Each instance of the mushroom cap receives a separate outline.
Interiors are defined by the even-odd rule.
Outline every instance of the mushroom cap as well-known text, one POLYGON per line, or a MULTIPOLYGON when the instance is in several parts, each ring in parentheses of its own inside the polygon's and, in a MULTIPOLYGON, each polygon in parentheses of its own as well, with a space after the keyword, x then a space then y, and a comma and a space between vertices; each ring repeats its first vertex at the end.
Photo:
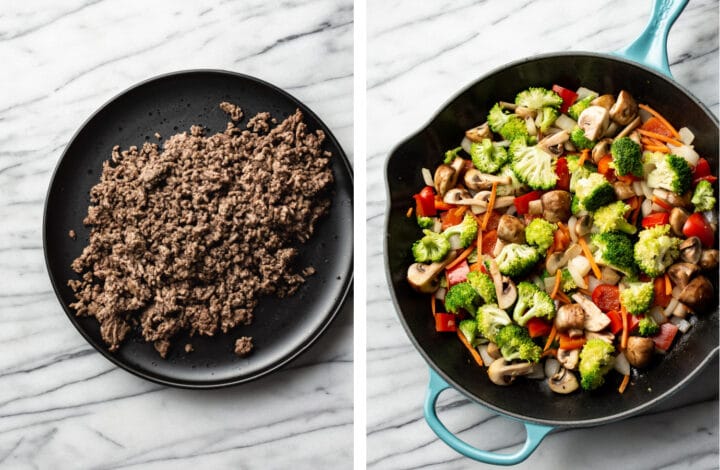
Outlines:
POLYGON ((582 307, 578 304, 568 304, 566 305, 562 305, 557 311, 555 319, 555 325, 558 331, 564 332, 571 329, 583 329, 585 325, 585 313, 582 307))
POLYGON ((506 386, 511 384, 517 376, 525 375, 532 371, 533 367, 533 364, 528 362, 514 363, 509 363, 504 359, 497 359, 489 366, 487 372, 490 379, 494 384, 506 386))
POLYGON ((597 140, 603 135, 609 124, 610 120, 609 113, 606 108, 599 106, 590 106, 582 112, 578 118, 578 126, 583 129, 586 138, 593 141, 597 140))
POLYGON ((699 261, 700 268, 704 270, 709 270, 714 269, 719 265, 720 252, 716 249, 706 249, 702 251, 699 261))
POLYGON ((585 313, 585 321, 584 326, 585 330, 593 332, 601 331, 610 324, 610 318, 606 315, 589 299, 580 293, 575 293, 572 297, 583 309, 585 313))
POLYGON ((455 204, 462 201, 473 198, 467 190, 458 188, 454 188, 448 190, 443 197, 443 201, 449 204, 455 204))
POLYGON ((634 336, 630 336, 628 339, 627 347, 624 353, 628 361, 632 366, 640 368, 647 366, 652 358, 654 350, 654 341, 650 338, 634 336))
POLYGON ((571 393, 579 388, 579 383, 576 376, 572 372, 568 371, 565 367, 561 367, 558 372, 548 379, 548 386, 553 392, 561 394, 567 394, 571 393))
POLYGON ((715 299, 713 299, 714 289, 712 283, 704 276, 697 276, 688 283, 682 290, 678 298, 678 300, 689 307, 694 311, 697 312, 710 305, 715 299))
POLYGON ((571 212, 571 206, 572 196, 568 191, 560 190, 553 190, 547 192, 541 196, 543 218, 552 223, 561 222, 565 222, 570 218, 571 212))
POLYGON ((669 222, 670 226, 671 224, 672 231, 675 235, 680 237, 684 236, 683 233, 683 227, 689 216, 688 212, 683 209, 679 207, 675 207, 670 211, 669 222))
POLYGON ((455 169, 449 165, 445 164, 441 164, 436 168, 433 180, 436 189, 440 196, 444 196, 447 191, 454 187, 457 181, 457 177, 458 175, 455 169))
POLYGON ((561 363, 564 368, 571 370, 575 369, 577 366, 579 361, 579 357, 580 349, 575 349, 569 350, 560 348, 557 352, 557 360, 561 363))
POLYGON ((674 285, 679 286, 681 289, 688 285, 692 277, 700 271, 700 269, 698 265, 686 262, 680 262, 672 265, 667 269, 667 273, 674 285))
POLYGON ((611 119, 621 125, 627 125, 638 115, 638 107, 637 103, 630 93, 624 90, 622 90, 619 94, 617 99, 613 106, 609 110, 609 115, 611 119))
MULTIPOLYGON (((688 263, 697 264, 701 261, 701 257, 705 254, 702 249, 702 245, 699 237, 693 236, 683 241, 679 247, 681 260, 688 263)), ((708 269, 704 267, 701 264, 701 268, 708 269)), ((709 252, 713 250, 705 250, 709 252)))
POLYGON ((439 281, 437 277, 445 265, 443 262, 430 263, 432 264, 415 263, 409 266, 407 273, 407 278, 408 282, 414 290, 423 293, 432 293, 436 291, 439 286, 439 281))

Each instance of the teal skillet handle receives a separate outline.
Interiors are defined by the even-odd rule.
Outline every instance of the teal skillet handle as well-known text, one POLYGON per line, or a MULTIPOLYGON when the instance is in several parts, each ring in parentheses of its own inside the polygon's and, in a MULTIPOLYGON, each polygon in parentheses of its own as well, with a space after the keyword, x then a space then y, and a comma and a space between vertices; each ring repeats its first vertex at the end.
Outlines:
POLYGON ((531 455, 544 438, 554 428, 545 426, 524 422, 527 435, 524 447, 512 454, 500 454, 475 448, 461 440, 446 428, 437 416, 436 403, 441 392, 451 387, 436 372, 430 369, 430 380, 424 406, 424 415, 429 426, 440 439, 453 449, 464 456, 484 463, 498 465, 513 465, 521 462, 531 455))
POLYGON ((628 46, 615 52, 616 54, 654 69, 672 78, 667 55, 667 40, 669 31, 675 21, 687 4, 689 0, 653 0, 652 14, 646 27, 639 37, 628 46))

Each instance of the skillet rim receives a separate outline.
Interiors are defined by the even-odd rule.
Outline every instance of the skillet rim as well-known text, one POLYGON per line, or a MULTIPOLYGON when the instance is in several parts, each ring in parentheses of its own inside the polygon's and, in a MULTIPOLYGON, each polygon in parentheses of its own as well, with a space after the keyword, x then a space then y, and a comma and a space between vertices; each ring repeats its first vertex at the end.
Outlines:
POLYGON ((672 77, 664 75, 653 69, 641 64, 614 54, 583 51, 570 51, 568 52, 554 52, 518 59, 496 67, 466 85, 447 99, 418 130, 408 136, 393 147, 385 161, 384 168, 384 176, 386 192, 386 204, 384 228, 383 250, 386 280, 397 316, 413 346, 421 354, 427 365, 453 388, 471 401, 490 409, 499 414, 522 422, 553 426, 559 428, 588 427, 611 423, 637 415, 668 399, 699 375, 720 352, 720 344, 716 345, 683 379, 661 394, 625 411, 611 414, 598 418, 565 421, 533 418, 499 407, 485 401, 468 391, 453 380, 439 367, 420 345, 408 326, 393 286, 392 273, 390 269, 388 251, 389 228, 392 206, 390 183, 388 168, 391 160, 396 157, 398 149, 419 136, 423 132, 428 129, 441 113, 457 99, 480 82, 501 71, 527 63, 550 58, 563 57, 582 57, 594 59, 606 59, 641 69, 668 83, 681 92, 697 105, 715 123, 716 127, 720 127, 718 119, 701 101, 672 77))

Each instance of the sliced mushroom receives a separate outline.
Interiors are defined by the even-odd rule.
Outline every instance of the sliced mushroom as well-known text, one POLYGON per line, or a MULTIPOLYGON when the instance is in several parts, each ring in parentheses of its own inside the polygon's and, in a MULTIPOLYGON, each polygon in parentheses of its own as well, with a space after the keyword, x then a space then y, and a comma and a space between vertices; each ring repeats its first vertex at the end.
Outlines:
MULTIPOLYGON (((687 239, 682 242, 679 247, 680 253, 680 259, 685 262, 693 264, 698 264, 701 260, 701 258, 704 253, 702 249, 701 240, 697 237, 694 236, 687 239)), ((701 269, 709 269, 701 265, 701 269)))
POLYGON ((713 299, 714 289, 712 283, 704 276, 697 276, 688 283, 682 290, 678 298, 678 300, 692 309, 693 311, 698 312, 712 303, 715 299, 713 299))
POLYGON ((671 191, 666 191, 663 197, 670 205, 688 210, 692 210, 692 192, 688 191, 681 195, 675 193, 671 191))
POLYGON ((516 115, 517 115, 525 119, 529 118, 533 119, 537 116, 537 111, 523 106, 517 106, 514 111, 516 115))
POLYGON ((634 98, 626 90, 621 90, 615 103, 609 110, 609 115, 611 119, 621 125, 628 125, 638 114, 638 106, 634 98))
POLYGON ((596 164, 606 155, 610 154, 611 148, 612 139, 608 138, 602 138, 593 148, 591 154, 593 162, 596 164))
POLYGON ((608 110, 600 106, 589 106, 579 115, 578 122, 579 127, 583 129, 585 137, 590 140, 594 141, 598 139, 603 135, 609 124, 609 114, 608 110))
POLYGON ((566 369, 573 370, 577 367, 579 359, 579 349, 574 349, 570 350, 559 348, 557 352, 557 359, 566 369))
POLYGON ((494 359, 499 359, 503 356, 502 355, 499 348, 496 343, 492 342, 489 342, 487 347, 487 351, 488 355, 494 359))
POLYGON ((641 138, 640 134, 636 131, 634 131, 630 133, 628 137, 632 140, 639 145, 641 145, 641 138))
POLYGON ((433 181, 436 189, 441 197, 445 195, 445 193, 454 187, 457 181, 457 173, 454 168, 446 164, 443 164, 438 166, 435 172, 433 181))
POLYGON ((450 204, 457 204, 473 198, 472 197, 469 192, 464 189, 454 188, 447 191, 444 196, 443 199, 444 202, 450 204))
POLYGON ((578 218, 575 225, 575 232, 578 237, 583 237, 591 232, 593 225, 593 220, 591 215, 587 214, 578 218))
POLYGON ((570 328, 567 333, 569 337, 574 339, 577 338, 583 337, 585 334, 584 330, 581 328, 570 328))
POLYGON ((572 294, 572 297, 583 309, 585 313, 584 326, 585 330, 592 332, 601 331, 610 324, 610 318, 606 315, 589 299, 580 293, 572 294))
POLYGON ((517 298, 517 290, 515 285, 509 277, 501 275, 497 262, 493 259, 489 259, 490 270, 490 274, 495 286, 499 309, 509 309, 515 302, 517 298))
POLYGON ((490 379, 495 384, 504 386, 509 385, 519 376, 525 375, 531 372, 533 368, 533 364, 528 362, 516 363, 509 363, 503 359, 497 359, 489 366, 487 371, 490 379))
POLYGON ((486 190, 491 188, 493 183, 496 182, 500 185, 510 184, 512 181, 510 176, 500 176, 485 174, 476 169, 472 168, 465 173, 464 180, 466 187, 474 191, 486 190))
POLYGON ((569 218, 571 214, 570 210, 572 197, 569 192, 561 190, 553 190, 543 194, 541 198, 543 209, 542 215, 544 219, 551 223, 562 222, 566 222, 569 218))
POLYGON ((499 219, 497 230, 497 237, 508 243, 513 243, 524 244, 526 240, 525 237, 525 226, 523 222, 516 217, 510 215, 504 214, 499 219))
POLYGON ((573 392, 579 388, 579 384, 575 375, 564 367, 561 367, 557 373, 548 379, 548 387, 554 392, 560 394, 568 394, 573 392))
POLYGON ((585 324, 585 313, 582 307, 578 304, 568 304, 560 307, 557 311, 554 322, 558 331, 563 332, 567 331, 570 329, 583 329, 585 324))
POLYGON ((482 142, 483 139, 492 139, 492 134, 489 127, 488 123, 484 123, 484 124, 468 130, 465 133, 466 138, 473 142, 478 143, 482 142))
POLYGON ((668 269, 667 273, 673 284, 681 289, 688 285, 693 276, 699 272, 700 268, 695 264, 684 262, 672 264, 668 269))
POLYGON ((618 181, 612 184, 616 195, 619 200, 625 200, 635 196, 634 188, 629 184, 621 181, 618 181))
POLYGON ((720 256, 720 252, 716 249, 707 249, 702 251, 699 262, 699 265, 702 270, 709 270, 717 268, 720 256))
POLYGON ((562 268, 564 266, 563 262, 567 263, 562 252, 554 252, 546 258, 546 264, 545 266, 547 271, 550 276, 554 276, 557 270, 562 268))
POLYGON ((619 139, 619 138, 627 136, 637 128, 642 122, 640 116, 638 116, 621 130, 615 137, 615 139, 619 139))
POLYGON ((684 210, 678 207, 675 207, 671 210, 669 218, 669 222, 671 226, 673 234, 679 237, 683 237, 683 227, 685 223, 689 217, 689 214, 684 210))
POLYGON ((629 363, 633 366, 638 368, 642 368, 648 365, 651 361, 654 350, 654 341, 650 338, 634 336, 630 336, 627 343, 627 347, 624 353, 629 363))
POLYGON ((555 146, 563 144, 569 140, 569 134, 566 130, 562 130, 546 137, 539 141, 537 144, 548 149, 555 146))
POLYGON ((600 332, 593 332, 589 331, 584 334, 587 340, 595 339, 599 339, 609 344, 613 343, 615 336, 614 334, 608 331, 600 332))
POLYGON ((461 177, 463 172, 464 172, 466 160, 460 157, 455 157, 450 166, 455 170, 458 177, 459 178, 461 177))
POLYGON ((610 138, 614 138, 615 136, 619 131, 621 126, 619 126, 616 122, 612 121, 611 120, 608 126, 608 127, 603 135, 603 137, 610 138))
POLYGON ((596 106, 600 106, 605 108, 609 111, 616 102, 614 95, 610 94, 605 94, 600 96, 599 96, 591 101, 590 105, 596 106))
POLYGON ((407 279, 412 288, 421 293, 432 293, 436 291, 439 286, 438 276, 449 261, 448 259, 442 262, 435 262, 430 264, 416 263, 409 266, 407 273, 407 279))

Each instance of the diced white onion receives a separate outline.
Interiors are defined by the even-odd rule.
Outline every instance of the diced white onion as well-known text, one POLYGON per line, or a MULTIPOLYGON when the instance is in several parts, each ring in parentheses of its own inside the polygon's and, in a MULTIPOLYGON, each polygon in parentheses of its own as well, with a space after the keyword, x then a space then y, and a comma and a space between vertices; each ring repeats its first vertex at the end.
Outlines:
POLYGON ((455 235, 450 236, 448 241, 449 241, 451 248, 451 249, 456 250, 462 248, 462 243, 458 234, 453 234, 455 235))
POLYGON ((501 140, 503 141, 495 142, 492 144, 496 146, 499 147, 509 147, 510 143, 510 141, 506 140, 501 140))
POLYGON ((537 134, 537 128, 535 125, 534 119, 530 116, 528 116, 525 120, 526 126, 528 133, 532 136, 536 136, 537 134))
POLYGON ((560 368, 560 364, 558 360, 554 358, 550 357, 545 362, 544 366, 544 370, 545 376, 549 378, 553 376, 558 372, 560 368))
POLYGON ((699 154, 694 150, 693 146, 689 145, 683 145, 678 147, 671 144, 666 144, 672 153, 678 156, 682 157, 693 167, 697 165, 699 158, 699 154))
POLYGON ((702 213, 704 217, 709 224, 717 224, 718 220, 717 214, 713 211, 707 211, 702 213))
POLYGON ((425 184, 434 188, 436 188, 435 187, 432 175, 429 169, 423 167, 421 171, 425 184))
POLYGON ((653 205, 652 199, 648 198, 642 202, 641 207, 641 212, 643 216, 644 217, 645 217, 652 213, 653 205))
POLYGON ((531 282, 536 285, 539 289, 543 289, 544 287, 544 283, 542 279, 539 276, 535 275, 530 278, 530 280, 531 282))
POLYGON ((676 298, 672 298, 669 303, 664 310, 663 313, 665 317, 669 317, 677 306, 679 302, 676 298))
POLYGON ((526 376, 527 378, 532 379, 538 380, 540 379, 544 379, 545 377, 544 367, 543 364, 538 363, 534 363, 530 371, 526 376))
POLYGON ((666 322, 667 320, 663 312, 663 311, 662 307, 658 306, 654 306, 649 310, 648 315, 649 316, 658 324, 662 324, 666 322))
POLYGON ((479 346, 478 347, 477 349, 482 359, 485 366, 489 366, 496 359, 494 359, 487 353, 488 345, 484 344, 479 346))
POLYGON ((433 227, 433 231, 437 233, 440 233, 442 230, 442 222, 439 218, 435 218, 435 221, 433 227))
POLYGON ((543 211, 543 205, 541 200, 537 198, 537 200, 530 201, 528 205, 528 210, 530 214, 535 215, 541 215, 543 211))
POLYGON ((663 207, 655 203, 652 203, 651 208, 651 212, 667 212, 667 210, 663 207))
POLYGON ((570 234, 571 239, 573 242, 577 242, 578 238, 576 233, 575 228, 577 221, 577 219, 574 215, 569 218, 568 223, 568 227, 570 234))
POLYGON ((573 279, 579 288, 586 288, 588 287, 584 280, 583 276, 588 272, 590 268, 589 263, 583 256, 577 256, 571 260, 568 264, 568 269, 573 279), (587 265, 587 270, 584 269, 587 265))
POLYGON ((694 140, 694 135, 687 127, 683 127, 678 130, 678 133, 680 137, 680 141, 685 144, 688 145, 692 144, 694 140))
POLYGON ((538 127, 540 127, 542 123, 543 119, 544 112, 543 109, 539 109, 541 110, 538 110, 537 114, 534 120, 535 125, 538 127))
POLYGON ((589 276, 588 281, 588 289, 592 292, 595 288, 603 283, 595 277, 593 276, 589 276))
POLYGON ((577 122, 565 114, 561 114, 556 120, 554 124, 557 127, 563 130, 570 132, 577 126, 577 122))
POLYGON ((686 317, 690 310, 689 309, 686 305, 680 302, 678 302, 678 304, 674 310, 673 309, 673 314, 675 317, 684 318, 686 317))
POLYGON ((576 94, 578 95, 577 100, 578 101, 583 99, 587 97, 588 96, 593 95, 598 96, 598 93, 592 90, 585 87, 581 87, 576 90, 576 94))
POLYGON ((472 142, 466 137, 465 136, 461 142, 461 146, 463 150, 469 154, 470 152, 472 142))
POLYGON ((544 288, 544 289, 549 295, 553 290, 554 289, 555 277, 551 276, 550 276, 543 278, 544 288))
POLYGON ((639 181, 634 181, 632 186, 634 191, 637 196, 644 196, 644 194, 641 182, 639 181))
POLYGON ((609 285, 616 285, 620 281, 621 277, 615 270, 609 267, 603 267, 601 272, 602 276, 602 283, 609 285))
POLYGON ((437 289, 435 293, 435 298, 442 301, 444 300, 447 290, 446 288, 442 287, 441 287, 437 289))
POLYGON ((684 319, 677 317, 672 317, 669 322, 677 326, 679 330, 683 333, 686 333, 690 328, 692 326, 691 323, 684 319))
POLYGON ((622 375, 630 375, 630 364, 625 356, 622 352, 615 357, 614 366, 615 370, 622 375))
POLYGON ((654 188, 652 191, 652 195, 666 201, 667 200, 669 196, 669 192, 661 188, 654 188))

